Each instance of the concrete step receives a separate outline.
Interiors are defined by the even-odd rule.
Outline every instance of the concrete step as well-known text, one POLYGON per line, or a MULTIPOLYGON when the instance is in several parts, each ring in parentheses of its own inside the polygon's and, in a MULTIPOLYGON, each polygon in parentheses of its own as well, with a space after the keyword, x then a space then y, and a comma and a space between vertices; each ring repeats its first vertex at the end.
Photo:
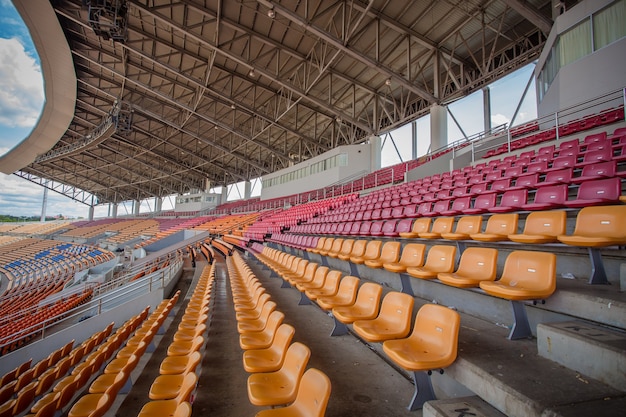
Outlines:
POLYGON ((482 417, 507 417, 477 396, 465 397, 430 401, 425 404, 423 408, 423 417, 459 417, 463 416, 482 417))
POLYGON ((537 337, 538 351, 540 355, 562 365, 603 382, 617 389, 626 389, 626 334, 582 321, 571 321, 555 323, 542 323, 537 326, 537 337))

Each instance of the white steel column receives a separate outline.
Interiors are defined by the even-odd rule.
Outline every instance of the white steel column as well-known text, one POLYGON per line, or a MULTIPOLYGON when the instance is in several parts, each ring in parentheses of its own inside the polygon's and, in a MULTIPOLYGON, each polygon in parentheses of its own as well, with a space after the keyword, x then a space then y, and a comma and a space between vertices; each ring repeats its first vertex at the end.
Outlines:
POLYGON ((446 146, 448 142, 447 121, 447 107, 436 104, 431 106, 430 113, 431 135, 431 146, 430 151, 432 152, 446 146))

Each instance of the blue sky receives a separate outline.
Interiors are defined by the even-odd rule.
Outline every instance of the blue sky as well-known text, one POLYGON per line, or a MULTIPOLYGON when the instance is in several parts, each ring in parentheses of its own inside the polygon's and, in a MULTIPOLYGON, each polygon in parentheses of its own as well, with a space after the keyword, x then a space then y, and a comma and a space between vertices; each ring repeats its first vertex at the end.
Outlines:
MULTIPOLYGON (((39 60, 29 35, 19 15, 9 0, 0 0, 0 155, 5 153, 29 134, 39 117, 44 100, 43 89, 39 60)), ((42 207, 43 188, 13 175, 0 174, 0 214, 40 216, 42 207)), ((532 64, 491 85, 492 125, 497 125, 510 122, 528 79, 535 68, 532 64)), ((468 136, 483 131, 482 92, 479 91, 448 106, 468 136)), ((88 207, 54 192, 49 192, 46 214, 50 216, 61 214, 72 217, 88 217, 88 207)), ((390 133, 404 161, 411 158, 411 126, 407 125, 390 133)), ((514 124, 520 124, 536 118, 535 90, 533 82, 514 124)), ((423 155, 428 150, 430 121, 428 115, 417 121, 418 137, 418 155, 423 155)), ((389 140, 384 140, 381 158, 383 166, 394 165, 402 160, 389 140)), ((463 138, 462 134, 449 116, 448 121, 449 143, 463 138)), ((229 200, 241 198, 243 194, 243 184, 229 192, 229 200)), ((95 207, 95 217, 108 216, 108 205, 95 207)), ((118 207, 118 215, 132 213, 132 203, 118 207)), ((142 202, 141 213, 154 208, 154 200, 142 202)), ((164 200, 163 209, 172 207, 174 198, 164 200)), ((260 190, 255 187, 253 195, 260 195, 260 190)))

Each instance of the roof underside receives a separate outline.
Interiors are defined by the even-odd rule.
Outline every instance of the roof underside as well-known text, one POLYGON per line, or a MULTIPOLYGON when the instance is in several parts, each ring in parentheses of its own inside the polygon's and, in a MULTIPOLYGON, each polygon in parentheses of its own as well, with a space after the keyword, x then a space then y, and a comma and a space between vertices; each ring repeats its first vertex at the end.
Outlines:
POLYGON ((77 98, 73 122, 52 151, 61 150, 81 142, 99 126, 118 100, 133 111, 131 131, 119 131, 70 153, 59 152, 56 157, 41 158, 21 170, 21 176, 55 182, 94 194, 100 204, 176 194, 255 178, 316 156, 336 146, 360 143, 428 113, 431 104, 452 102, 534 60, 539 55, 550 26, 551 6, 549 0, 384 0, 360 1, 320 0, 129 0, 125 43, 97 36, 88 22, 88 11, 81 0, 54 0, 52 4, 72 52, 77 78, 77 98))

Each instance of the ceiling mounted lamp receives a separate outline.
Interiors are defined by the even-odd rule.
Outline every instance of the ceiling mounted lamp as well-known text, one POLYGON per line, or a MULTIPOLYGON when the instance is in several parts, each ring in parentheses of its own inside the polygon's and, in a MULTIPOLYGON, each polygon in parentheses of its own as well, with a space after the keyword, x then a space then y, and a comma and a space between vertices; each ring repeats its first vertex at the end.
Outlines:
POLYGON ((235 110, 236 108, 235 104, 231 104, 230 108, 231 106, 231 109, 235 110))
POLYGON ((385 82, 386 87, 387 86, 390 86, 392 81, 391 82, 391 78, 387 78, 385 82))
POLYGON ((274 19, 276 15, 276 13, 274 9, 272 8, 267 11, 267 16, 272 19, 274 19))
POLYGON ((255 77, 256 75, 256 73, 253 67, 251 70, 250 68, 248 75, 251 77, 255 77))

